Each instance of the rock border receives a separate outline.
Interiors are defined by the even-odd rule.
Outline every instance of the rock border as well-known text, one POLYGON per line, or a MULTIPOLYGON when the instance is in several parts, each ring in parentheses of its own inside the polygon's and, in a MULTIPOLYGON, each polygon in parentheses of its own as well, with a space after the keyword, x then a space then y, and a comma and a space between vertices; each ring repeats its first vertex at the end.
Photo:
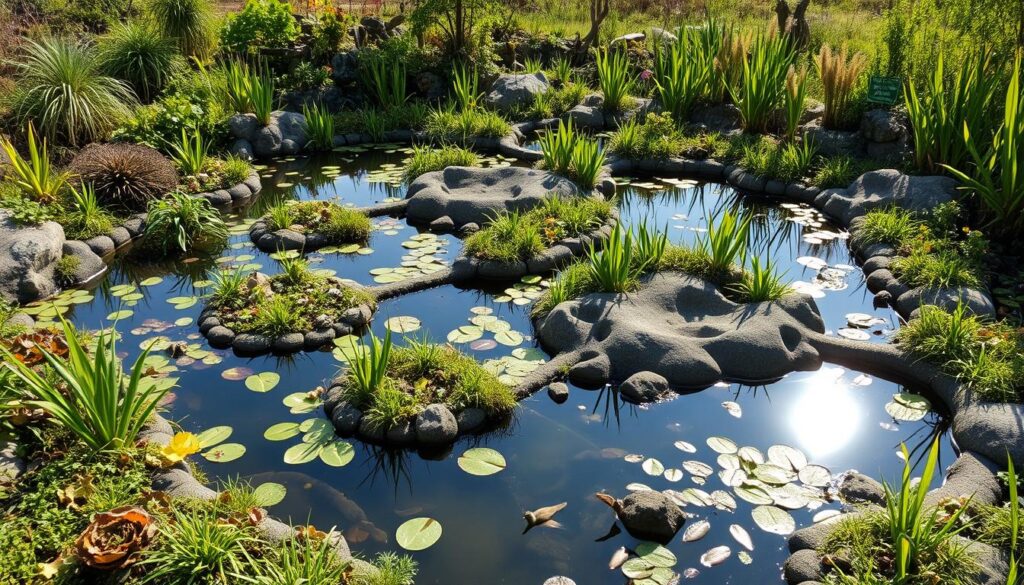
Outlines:
MULTIPOLYGON (((278 354, 289 354, 305 350, 312 351, 318 350, 331 343, 335 338, 350 334, 366 326, 373 316, 375 309, 367 304, 360 304, 345 311, 338 321, 311 330, 289 332, 275 337, 252 333, 238 333, 222 324, 216 309, 208 306, 202 310, 197 320, 199 331, 214 348, 232 348, 237 355, 253 356, 272 352, 278 354)), ((338 287, 350 286, 335 277, 329 277, 330 281, 338 287)))
MULTIPOLYGON (((250 239, 261 251, 272 253, 282 250, 300 250, 311 252, 327 246, 344 245, 360 242, 332 242, 324 234, 315 231, 307 232, 299 232, 287 228, 271 231, 268 225, 267 216, 263 216, 254 222, 250 227, 249 232, 250 239)), ((394 201, 363 208, 353 208, 352 210, 363 214, 370 218, 386 215, 399 215, 404 211, 408 200, 394 201)))
POLYGON ((248 177, 242 182, 227 188, 193 194, 193 196, 203 198, 210 202, 213 206, 221 208, 246 202, 262 191, 262 184, 259 172, 252 168, 248 177))

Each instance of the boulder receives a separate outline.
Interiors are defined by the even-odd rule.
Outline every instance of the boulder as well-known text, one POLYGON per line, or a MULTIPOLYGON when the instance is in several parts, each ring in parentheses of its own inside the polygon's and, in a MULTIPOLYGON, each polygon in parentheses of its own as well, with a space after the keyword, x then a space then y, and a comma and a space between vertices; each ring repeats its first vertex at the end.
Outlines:
POLYGON ((656 491, 642 491, 630 494, 621 501, 621 507, 617 510, 617 514, 623 525, 630 534, 637 538, 663 543, 668 543, 685 523, 685 516, 679 508, 668 496, 656 491))
POLYGON ((456 418, 446 406, 438 403, 429 405, 417 415, 415 426, 417 440, 421 443, 431 445, 447 444, 453 442, 458 434, 458 423, 456 418))
POLYGON ((353 436, 359 428, 363 414, 361 410, 347 403, 343 402, 336 406, 331 416, 331 419, 338 434, 346 437, 353 436))
POLYGON ((905 121, 902 115, 892 111, 881 109, 874 109, 865 113, 861 120, 860 131, 866 141, 881 143, 889 143, 898 141, 907 135, 905 121))
POLYGON ((907 315, 920 308, 922 304, 936 305, 948 311, 956 308, 958 304, 963 304, 968 310, 977 315, 989 318, 995 318, 995 308, 994 303, 990 295, 984 291, 967 287, 943 288, 919 287, 910 290, 898 297, 896 301, 896 307, 902 314, 907 315))
POLYGON ((547 393, 550 399, 556 403, 561 404, 567 401, 569 397, 569 388, 565 383, 559 382, 552 382, 547 388, 547 393))
POLYGON ((249 113, 244 114, 236 114, 230 117, 227 122, 229 135, 235 139, 252 141, 255 137, 257 132, 261 126, 255 114, 249 113))
POLYGON ((882 169, 862 174, 847 188, 827 189, 820 192, 814 200, 815 206, 846 224, 870 211, 895 205, 913 212, 927 212, 939 205, 954 200, 957 196, 956 181, 949 177, 937 176, 914 176, 906 175, 894 169, 882 169))
POLYGON ((634 374, 624 381, 619 388, 620 395, 627 400, 636 403, 642 403, 655 402, 671 391, 669 381, 659 374, 648 371, 642 371, 634 374))
POLYGON ((85 282, 106 270, 106 265, 102 259, 94 253, 90 247, 83 242, 75 240, 69 240, 64 242, 62 249, 63 256, 74 256, 78 258, 78 265, 74 273, 73 278, 73 283, 80 283, 85 282))
POLYGON ((535 95, 547 92, 550 87, 549 81, 543 71, 531 74, 502 74, 493 82, 485 100, 490 106, 502 109, 511 109, 530 105, 533 101, 535 95))
POLYGON ((881 506, 885 504, 885 493, 882 484, 870 477, 858 472, 853 471, 846 474, 839 485, 839 493, 845 502, 853 504, 869 503, 881 506))
POLYGON ((818 153, 827 156, 859 156, 864 148, 863 138, 859 132, 827 129, 820 125, 820 121, 816 120, 804 125, 804 139, 812 141, 818 153))
POLYGON ((457 427, 459 433, 465 433, 474 431, 482 427, 486 420, 486 413, 481 409, 473 407, 469 407, 462 410, 456 415, 457 427))
POLYGON ((45 222, 36 226, 19 226, 12 220, 8 211, 0 209, 0 297, 8 301, 25 303, 48 297, 57 292, 58 287, 54 279, 54 265, 62 256, 65 239, 63 228, 57 222, 45 222))

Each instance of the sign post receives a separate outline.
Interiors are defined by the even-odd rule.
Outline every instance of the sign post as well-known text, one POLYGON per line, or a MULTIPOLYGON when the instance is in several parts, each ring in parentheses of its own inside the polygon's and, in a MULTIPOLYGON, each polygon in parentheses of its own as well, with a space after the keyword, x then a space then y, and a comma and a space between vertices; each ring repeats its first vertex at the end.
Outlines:
POLYGON ((871 76, 869 80, 867 100, 870 102, 880 104, 891 106, 896 104, 902 95, 902 80, 898 77, 876 76, 871 76))

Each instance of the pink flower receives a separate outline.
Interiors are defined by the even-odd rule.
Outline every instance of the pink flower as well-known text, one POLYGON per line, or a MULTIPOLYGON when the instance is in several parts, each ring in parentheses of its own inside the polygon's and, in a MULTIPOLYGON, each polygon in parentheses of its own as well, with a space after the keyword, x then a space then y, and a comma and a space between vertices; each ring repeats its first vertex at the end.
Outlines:
POLYGON ((640 77, 643 81, 647 81, 648 80, 653 76, 653 72, 649 69, 645 69, 640 75, 640 77))

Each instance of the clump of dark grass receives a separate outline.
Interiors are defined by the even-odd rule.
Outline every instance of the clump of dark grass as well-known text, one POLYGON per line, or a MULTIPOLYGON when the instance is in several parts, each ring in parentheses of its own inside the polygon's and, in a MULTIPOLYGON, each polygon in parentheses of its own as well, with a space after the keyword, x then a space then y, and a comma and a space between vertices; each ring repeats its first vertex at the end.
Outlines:
POLYGON ((416 146, 403 171, 403 178, 405 182, 410 183, 423 174, 444 169, 453 166, 473 167, 479 165, 479 156, 471 150, 453 145, 445 145, 440 148, 416 146))

